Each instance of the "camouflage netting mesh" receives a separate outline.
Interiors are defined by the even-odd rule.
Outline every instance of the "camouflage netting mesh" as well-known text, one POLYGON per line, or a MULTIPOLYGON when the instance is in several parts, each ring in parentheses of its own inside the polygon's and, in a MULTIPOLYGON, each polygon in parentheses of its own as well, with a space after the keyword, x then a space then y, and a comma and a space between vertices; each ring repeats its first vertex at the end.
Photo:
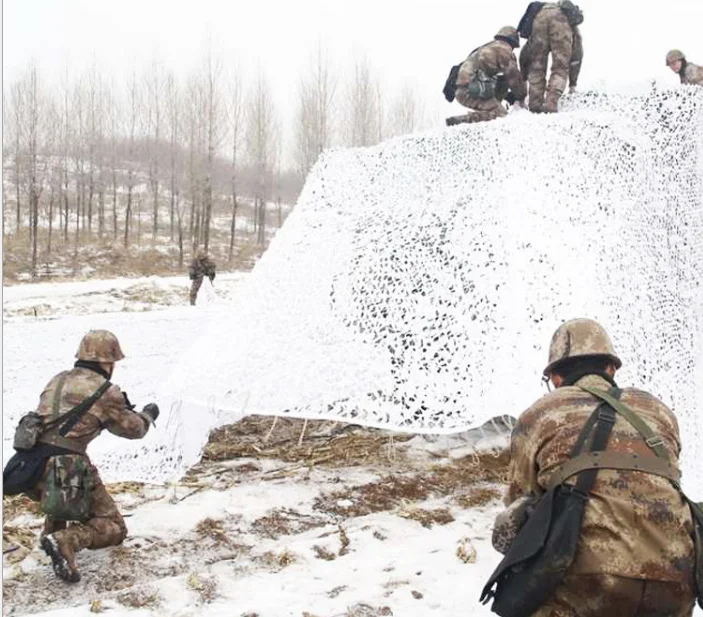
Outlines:
POLYGON ((674 408, 682 425, 686 487, 703 493, 703 474, 693 462, 703 456, 703 286, 703 89, 682 89, 621 94, 585 93, 570 99, 560 115, 512 114, 505 120, 393 139, 376 147, 326 152, 311 173, 296 207, 249 278, 235 305, 208 308, 208 326, 161 389, 162 417, 149 443, 120 443, 94 457, 108 475, 155 481, 178 475, 198 460, 210 429, 252 413, 331 419, 416 432, 445 433, 460 431, 501 413, 516 415, 544 392, 540 380, 552 331, 564 320, 576 317, 596 318, 607 328, 624 363, 618 382, 647 388, 674 408))

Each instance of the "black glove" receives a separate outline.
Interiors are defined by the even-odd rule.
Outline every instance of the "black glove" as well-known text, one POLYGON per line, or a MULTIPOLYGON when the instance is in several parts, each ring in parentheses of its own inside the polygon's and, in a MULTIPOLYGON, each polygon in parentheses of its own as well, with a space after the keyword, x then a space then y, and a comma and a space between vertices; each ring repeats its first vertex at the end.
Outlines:
POLYGON ((154 403, 150 403, 145 405, 141 413, 147 416, 151 419, 151 424, 159 417, 160 411, 158 405, 154 403))
POLYGON ((214 281, 215 277, 215 272, 212 272, 209 276, 209 278, 211 282, 214 281))
POLYGON ((505 96, 505 100, 510 106, 514 105, 517 99, 516 98, 515 94, 511 91, 509 91, 505 96))

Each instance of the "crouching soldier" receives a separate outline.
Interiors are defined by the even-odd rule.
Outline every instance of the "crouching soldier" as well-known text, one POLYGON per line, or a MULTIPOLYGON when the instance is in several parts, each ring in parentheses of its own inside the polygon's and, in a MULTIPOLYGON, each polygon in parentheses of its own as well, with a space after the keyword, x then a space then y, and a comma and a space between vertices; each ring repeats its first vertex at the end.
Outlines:
POLYGON ((666 65, 674 72, 679 75, 682 84, 698 85, 703 86, 703 67, 687 61, 686 56, 679 49, 673 49, 668 52, 666 56, 666 65))
POLYGON ((50 380, 41 395, 38 409, 22 418, 15 434, 15 455, 8 463, 4 472, 4 494, 24 493, 39 503, 46 517, 39 544, 51 559, 55 574, 65 581, 76 582, 81 579, 75 558, 77 552, 84 548, 97 549, 121 544, 127 533, 124 521, 86 453, 86 446, 105 429, 118 436, 130 439, 143 438, 160 413, 158 407, 151 402, 138 414, 121 389, 110 382, 115 362, 125 358, 114 334, 104 330, 94 330, 87 333, 80 342, 73 369, 61 372, 50 380))
POLYGON ((501 615, 609 617, 615 615, 659 617, 690 617, 697 594, 703 598, 703 567, 701 549, 703 512, 680 491, 679 457, 681 442, 676 417, 665 404, 643 389, 617 387, 614 376, 621 363, 604 328, 591 319, 575 319, 562 324, 553 335, 544 376, 556 389, 538 400, 520 416, 512 434, 507 509, 496 521, 493 545, 506 555, 484 590, 482 600, 495 599, 492 610, 501 615))
POLYGON ((465 122, 470 123, 491 120, 508 115, 502 103, 504 99, 512 103, 516 102, 522 104, 526 95, 526 88, 518 67, 514 51, 520 44, 519 34, 514 27, 507 26, 500 29, 492 41, 472 51, 464 62, 453 69, 449 79, 455 79, 454 83, 445 85, 445 96, 449 100, 455 98, 461 105, 475 111, 469 114, 447 118, 445 123, 450 126, 465 122))
POLYGON ((206 252, 201 250, 192 261, 189 268, 189 277, 192 282, 190 293, 190 304, 195 305, 198 292, 206 275, 212 283, 216 274, 216 264, 208 256, 206 252))

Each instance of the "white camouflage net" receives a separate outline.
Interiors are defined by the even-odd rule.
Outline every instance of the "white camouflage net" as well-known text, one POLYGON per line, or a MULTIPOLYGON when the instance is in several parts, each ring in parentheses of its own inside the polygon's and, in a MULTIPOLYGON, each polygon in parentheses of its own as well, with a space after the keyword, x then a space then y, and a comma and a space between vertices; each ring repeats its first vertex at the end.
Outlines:
POLYGON ((162 419, 149 442, 114 445, 94 458, 107 474, 156 482, 178 476, 198 460, 210 430, 251 413, 330 419, 421 433, 455 433, 501 414, 517 415, 545 391, 539 383, 551 334, 562 321, 576 317, 596 318, 608 329, 624 365, 617 378, 620 385, 642 387, 661 397, 678 414, 684 446, 685 488, 703 497, 703 474, 693 462, 703 456, 703 286, 703 88, 621 94, 585 93, 565 101, 564 112, 556 115, 511 114, 507 119, 393 139, 375 147, 325 152, 311 172, 298 204, 248 279, 235 305, 207 308, 208 326, 161 389, 162 419))

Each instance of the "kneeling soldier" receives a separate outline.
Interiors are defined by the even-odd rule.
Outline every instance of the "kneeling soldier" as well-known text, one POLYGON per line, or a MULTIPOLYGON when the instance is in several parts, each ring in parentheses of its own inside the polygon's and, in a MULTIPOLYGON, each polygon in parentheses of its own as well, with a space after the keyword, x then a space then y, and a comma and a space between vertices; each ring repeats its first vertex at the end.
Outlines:
MULTIPOLYGON (((133 439, 142 438, 159 414, 158 407, 152 402, 138 414, 119 387, 110 383, 115 362, 125 358, 115 335, 105 330, 92 330, 83 337, 76 355, 78 359, 72 370, 61 372, 50 380, 41 395, 39 406, 35 415, 37 431, 28 444, 17 446, 21 440, 22 421, 16 435, 16 458, 24 456, 37 467, 37 482, 22 490, 32 499, 40 502, 46 517, 40 545, 51 559, 55 574, 65 581, 76 582, 81 579, 75 560, 76 553, 83 548, 96 549, 121 544, 127 533, 124 521, 86 453, 86 446, 105 429, 118 436, 133 439)), ((11 460, 5 470, 6 482, 13 477, 7 473, 13 465, 11 460)))

